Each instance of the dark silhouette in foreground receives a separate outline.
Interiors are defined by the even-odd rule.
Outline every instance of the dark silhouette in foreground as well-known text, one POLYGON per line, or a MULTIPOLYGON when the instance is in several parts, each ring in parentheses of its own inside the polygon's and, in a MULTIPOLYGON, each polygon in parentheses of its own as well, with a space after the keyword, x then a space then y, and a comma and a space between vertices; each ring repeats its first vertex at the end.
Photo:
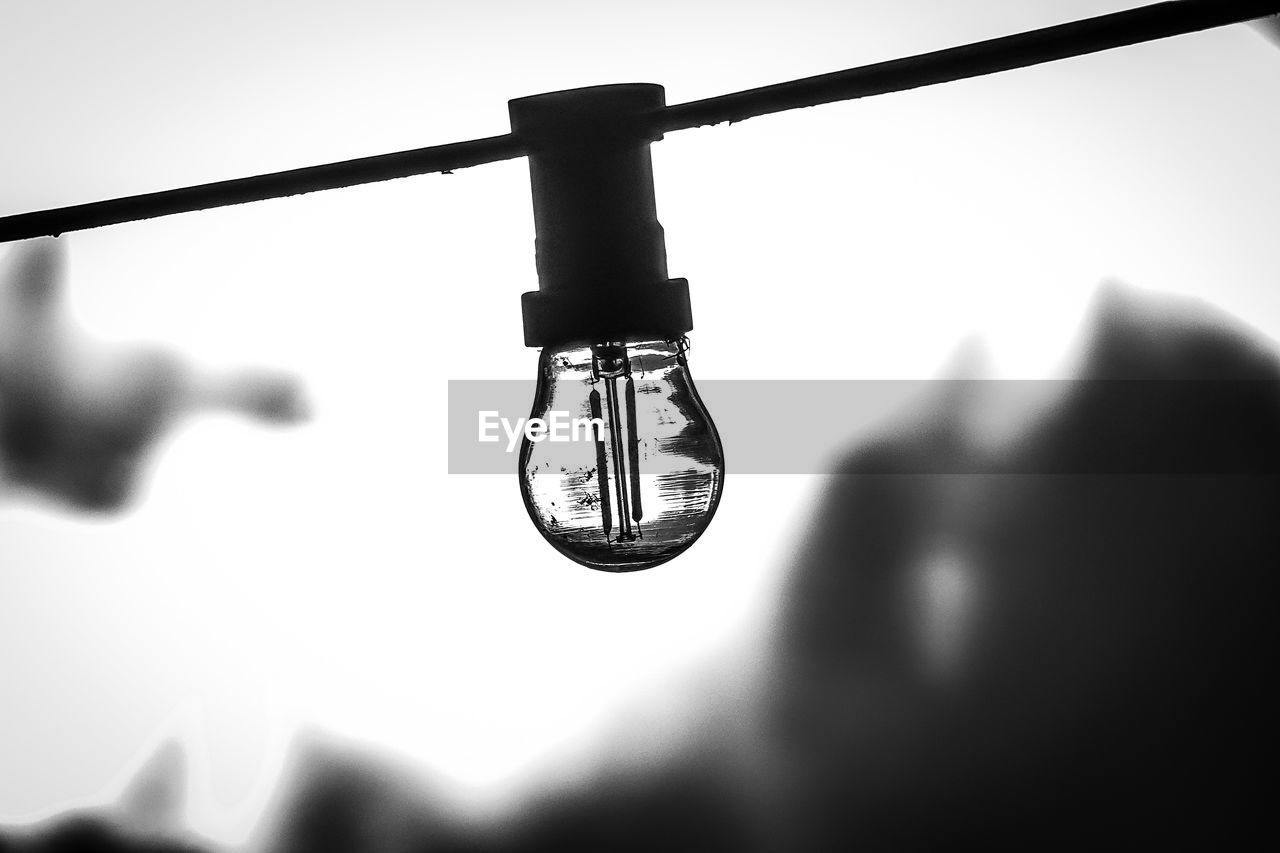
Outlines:
POLYGON ((63 243, 49 239, 21 243, 9 249, 0 268, 0 487, 81 511, 114 511, 126 506, 135 495, 149 452, 167 430, 188 414, 204 410, 231 410, 265 421, 289 424, 305 417, 300 387, 292 377, 260 371, 215 376, 196 370, 171 353, 157 348, 121 347, 95 341, 72 324, 63 304, 63 243))
POLYGON ((1275 354, 1195 305, 1148 300, 1114 289, 1103 297, 1080 381, 1068 384, 1040 422, 1012 446, 990 456, 974 446, 957 409, 860 449, 850 458, 798 566, 783 624, 770 734, 797 771, 786 796, 789 826, 810 850, 847 838, 895 849, 971 843, 1017 849, 1076 849, 1102 841, 1161 845, 1180 840, 1227 847, 1271 834, 1274 701, 1264 685, 1273 653, 1274 573, 1280 562, 1280 375, 1275 354), (963 624, 931 625, 925 577, 942 565, 953 594, 967 603, 931 615, 963 624), (949 646, 930 649, 940 628, 949 646))
MULTIPOLYGON (((770 659, 760 685, 731 702, 711 702, 674 759, 603 762, 589 782, 547 785, 503 821, 468 821, 429 788, 348 749, 315 747, 300 760, 261 846, 269 851, 742 851, 958 849, 1074 850, 1097 845, 1164 849, 1175 843, 1218 849, 1260 845, 1276 833, 1272 821, 1275 702, 1267 688, 1273 656, 1274 575, 1280 555, 1280 367, 1270 345, 1203 306, 1110 289, 1100 298, 1079 380, 1028 395, 1032 426, 995 448, 972 425, 995 394, 1020 393, 1006 383, 937 383, 936 400, 850 453, 799 548, 778 610, 770 659)), ((31 843, 0 850, 110 849, 31 843)))
POLYGON ((158 749, 136 776, 111 809, 60 817, 36 826, 0 834, 0 853, 200 853, 204 849, 198 843, 186 839, 182 825, 185 789, 185 758, 179 745, 171 742, 158 749))
POLYGON ((1097 844, 1237 846, 1271 836, 1274 701, 1266 687, 1273 653, 1274 571, 1280 559, 1280 368, 1270 347, 1204 306, 1109 289, 1100 296, 1080 379, 1046 389, 1009 383, 938 383, 932 407, 890 427, 847 457, 800 549, 779 608, 772 659, 758 691, 732 705, 711 703, 681 757, 657 763, 603 763, 591 782, 546 787, 507 821, 478 828, 450 815, 438 798, 396 784, 354 755, 319 749, 302 766, 268 846, 271 851, 406 850, 594 850, 1076 849, 1097 844), (1033 424, 1008 444, 990 449, 970 424, 993 395, 1025 392, 1033 424))

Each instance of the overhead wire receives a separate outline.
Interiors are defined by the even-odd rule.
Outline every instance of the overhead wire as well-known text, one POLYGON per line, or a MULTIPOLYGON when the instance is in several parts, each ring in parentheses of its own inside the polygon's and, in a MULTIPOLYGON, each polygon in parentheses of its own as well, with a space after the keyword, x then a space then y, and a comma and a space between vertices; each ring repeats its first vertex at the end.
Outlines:
MULTIPOLYGON (((912 56, 670 106, 653 115, 653 131, 663 133, 747 119, 788 110, 908 90, 1035 65, 1280 14, 1280 0, 1175 0, 912 56)), ((517 135, 501 135, 84 204, 0 217, 0 243, 28 239, 176 214, 432 173, 443 173, 526 155, 525 147, 517 135)))

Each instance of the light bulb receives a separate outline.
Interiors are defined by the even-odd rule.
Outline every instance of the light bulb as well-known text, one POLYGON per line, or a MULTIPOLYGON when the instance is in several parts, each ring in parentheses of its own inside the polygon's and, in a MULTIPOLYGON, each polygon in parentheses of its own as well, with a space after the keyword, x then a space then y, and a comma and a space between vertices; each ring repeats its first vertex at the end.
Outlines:
POLYGON ((650 84, 620 84, 546 93, 509 102, 512 131, 526 147, 532 188, 538 289, 522 295, 525 344, 541 349, 537 392, 518 466, 524 502, 536 527, 563 555, 596 570, 624 572, 657 566, 686 550, 708 526, 720 499, 724 469, 720 440, 688 374, 686 333, 693 328, 688 281, 669 278, 663 228, 658 220, 650 144, 662 137, 659 120, 666 101, 662 87, 650 84))
POLYGON ((697 393, 686 363, 687 338, 671 341, 611 342, 543 347, 539 362, 538 385, 531 418, 539 418, 547 428, 531 437, 527 431, 520 455, 520 485, 526 506, 537 529, 561 553, 590 568, 617 573, 645 569, 670 560, 688 548, 709 525, 721 495, 724 467, 723 451, 716 429, 697 393))

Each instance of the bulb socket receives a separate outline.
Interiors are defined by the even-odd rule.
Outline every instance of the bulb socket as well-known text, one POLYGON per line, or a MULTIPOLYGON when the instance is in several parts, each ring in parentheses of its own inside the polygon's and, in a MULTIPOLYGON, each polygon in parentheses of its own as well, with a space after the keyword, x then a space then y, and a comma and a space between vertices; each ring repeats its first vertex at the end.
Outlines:
POLYGON ((650 144, 662 138, 657 119, 666 102, 663 87, 653 84, 620 84, 559 91, 509 101, 512 132, 521 139, 528 153, 533 201, 539 290, 522 295, 526 345, 536 347, 615 340, 675 339, 692 329, 687 281, 668 278, 664 232, 657 218, 650 144))

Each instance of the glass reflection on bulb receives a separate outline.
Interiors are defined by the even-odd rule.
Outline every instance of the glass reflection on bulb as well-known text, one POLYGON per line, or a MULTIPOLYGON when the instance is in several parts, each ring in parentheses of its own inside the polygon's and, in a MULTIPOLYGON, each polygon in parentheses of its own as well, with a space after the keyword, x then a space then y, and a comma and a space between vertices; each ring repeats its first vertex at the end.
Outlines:
POLYGON ((687 339, 673 341, 617 342, 544 348, 540 357, 538 387, 531 417, 572 423, 572 429, 524 440, 520 456, 520 483, 527 510, 543 536, 565 555, 590 568, 618 573, 648 568, 667 561, 687 549, 709 524, 720 499, 724 470, 723 453, 717 432, 693 385, 686 362, 687 339))

